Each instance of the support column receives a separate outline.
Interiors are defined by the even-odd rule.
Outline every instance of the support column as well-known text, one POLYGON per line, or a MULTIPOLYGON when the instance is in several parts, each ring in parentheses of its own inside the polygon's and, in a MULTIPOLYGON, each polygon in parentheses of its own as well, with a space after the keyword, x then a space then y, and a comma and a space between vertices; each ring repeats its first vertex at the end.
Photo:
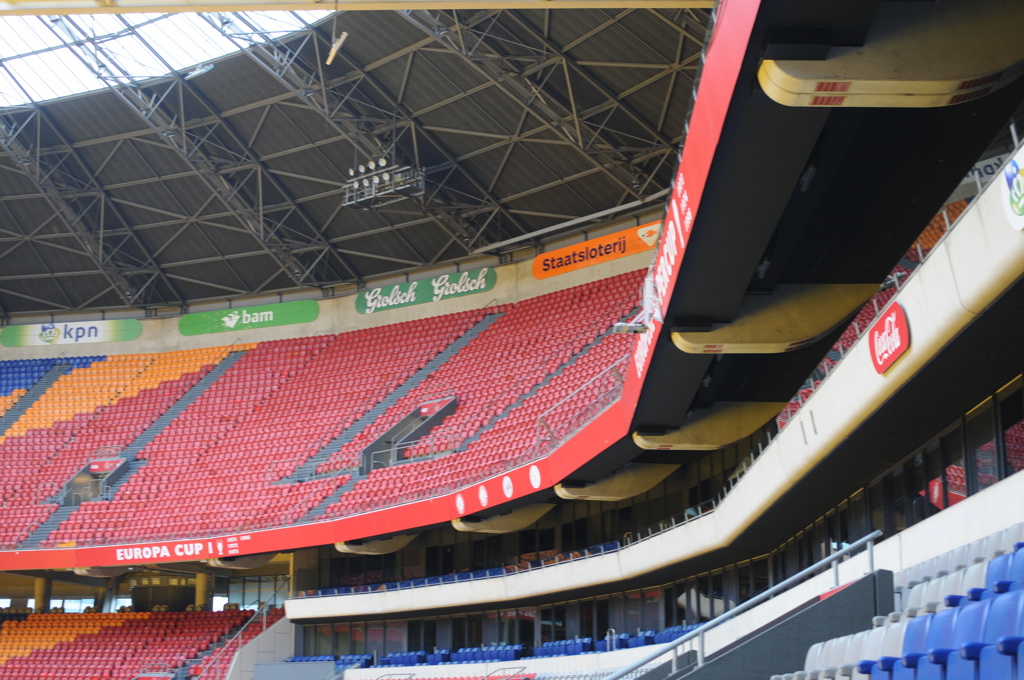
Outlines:
POLYGON ((50 601, 52 593, 52 580, 44 577, 36 577, 34 580, 34 596, 35 610, 37 613, 50 610, 50 601))
POLYGON ((210 597, 211 589, 211 576, 206 574, 196 574, 195 603, 198 609, 201 605, 204 610, 210 611, 211 607, 210 597))
POLYGON ((290 575, 291 596, 301 590, 311 590, 320 587, 318 580, 319 553, 316 548, 297 550, 291 554, 290 575))

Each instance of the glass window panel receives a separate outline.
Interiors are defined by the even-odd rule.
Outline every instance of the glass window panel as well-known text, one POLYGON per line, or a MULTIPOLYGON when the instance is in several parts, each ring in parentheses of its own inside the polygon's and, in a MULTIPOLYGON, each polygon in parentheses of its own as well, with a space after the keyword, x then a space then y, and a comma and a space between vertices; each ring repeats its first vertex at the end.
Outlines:
POLYGON ((351 654, 362 654, 367 653, 366 638, 365 624, 360 622, 351 624, 351 654))
POLYGON ((901 466, 894 470, 883 480, 885 513, 885 530, 887 535, 892 535, 905 529, 907 525, 906 518, 905 487, 903 470, 901 466))
POLYGON ((642 629, 642 616, 641 612, 642 598, 642 593, 637 591, 626 593, 625 598, 626 611, 625 624, 625 630, 633 635, 638 630, 642 629))
POLYGON ((595 625, 597 637, 604 637, 610 628, 609 609, 609 601, 606 599, 596 600, 594 609, 595 615, 595 625))
POLYGON ((954 505, 967 497, 967 482, 964 464, 963 443, 963 432, 958 429, 943 437, 941 441, 943 456, 946 466, 945 470, 947 497, 947 506, 954 505))
POLYGON ((437 638, 437 621, 432 619, 424 621, 423 626, 422 645, 422 649, 426 651, 432 651, 436 649, 438 645, 437 638))
POLYGON ((918 453, 904 465, 904 474, 907 491, 907 521, 909 525, 916 524, 930 515, 932 506, 928 500, 929 491, 926 477, 923 453, 918 453))
POLYGON ((385 648, 385 629, 383 621, 371 621, 366 623, 366 648, 364 653, 369 654, 375 654, 378 658, 386 654, 385 648))
POLYGON ((1000 413, 1003 436, 1005 471, 1007 475, 1024 470, 1024 393, 1018 390, 1000 403, 1000 413))
POLYGON ((303 654, 307 656, 313 656, 317 655, 316 648, 317 643, 316 626, 312 625, 303 626, 303 654))
POLYGON ((531 646, 536 643, 536 631, 537 609, 531 607, 530 609, 518 610, 518 638, 517 643, 531 646))
POLYGON ((661 589, 651 589, 643 592, 642 627, 646 630, 659 630, 664 627, 661 614, 662 593, 661 589))
POLYGON ((389 653, 407 650, 406 641, 406 621, 402 620, 393 620, 386 623, 385 653, 389 653))
POLYGON ((566 639, 566 605, 557 605, 551 609, 553 609, 553 613, 554 639, 558 640, 562 640, 566 639))
POLYGON ((466 638, 466 631, 467 629, 465 617, 456 617, 452 619, 452 643, 451 647, 453 650, 469 646, 467 645, 466 638))
MULTIPOLYGON (((0 105, 13 105, 45 100, 102 88, 106 84, 95 77, 79 57, 88 53, 89 46, 73 50, 65 46, 66 41, 90 40, 115 57, 117 63, 108 64, 115 74, 144 79, 167 75, 171 69, 180 71, 236 51, 236 45, 202 17, 193 13, 156 14, 155 13, 124 15, 75 15, 56 19, 48 17, 0 17, 0 56, 24 87, 8 87, 0 80, 0 105)), ((329 15, 328 11, 304 11, 300 12, 269 12, 226 14, 233 21, 228 30, 250 33, 254 31, 269 30, 280 39, 329 15)))
POLYGON ((998 481, 998 464, 993 417, 994 411, 990 403, 972 416, 967 425, 968 447, 971 456, 972 476, 973 484, 968 488, 972 492, 978 491, 990 486, 998 481))
POLYGON ((483 645, 483 614, 471 614, 466 617, 467 625, 467 646, 476 647, 483 645))
POLYGON ((333 654, 332 647, 332 628, 330 624, 321 624, 315 626, 315 635, 316 641, 315 650, 315 655, 328 655, 333 654))
POLYGON ((947 490, 945 484, 943 454, 940 440, 936 440, 925 447, 922 453, 927 490, 927 496, 930 513, 944 509, 948 503, 947 490))
POLYGON ((351 653, 352 634, 351 625, 348 623, 333 623, 334 645, 334 653, 338 655, 345 655, 351 653))

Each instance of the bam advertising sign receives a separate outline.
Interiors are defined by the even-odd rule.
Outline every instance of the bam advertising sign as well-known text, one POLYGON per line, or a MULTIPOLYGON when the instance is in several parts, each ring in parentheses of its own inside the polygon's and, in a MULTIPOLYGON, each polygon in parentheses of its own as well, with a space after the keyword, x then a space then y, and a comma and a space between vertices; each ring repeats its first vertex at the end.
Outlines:
POLYGON ((4 327, 0 332, 0 345, 7 347, 15 347, 57 345, 68 345, 92 343, 129 341, 137 339, 141 335, 142 329, 141 321, 135 319, 118 319, 93 321, 21 325, 4 327))
POLYGON ((575 245, 561 248, 538 256, 533 260, 532 273, 535 278, 542 279, 607 262, 637 253, 654 249, 657 245, 661 226, 659 222, 649 224, 613 233, 575 245))
POLYGON ((369 314, 379 311, 431 302, 489 291, 495 286, 497 278, 494 268, 482 268, 453 274, 446 274, 427 279, 371 289, 359 293, 356 300, 356 310, 362 314, 369 314))
POLYGON ((318 318, 319 306, 315 299, 297 301, 208 312, 193 313, 182 316, 179 321, 179 332, 186 336, 257 329, 310 322, 318 318))

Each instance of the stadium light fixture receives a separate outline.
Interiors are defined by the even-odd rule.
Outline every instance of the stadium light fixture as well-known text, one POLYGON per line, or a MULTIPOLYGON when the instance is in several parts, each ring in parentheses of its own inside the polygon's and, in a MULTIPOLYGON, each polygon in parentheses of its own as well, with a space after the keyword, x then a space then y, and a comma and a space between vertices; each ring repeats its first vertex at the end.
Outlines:
POLYGON ((341 47, 348 36, 348 33, 343 31, 337 38, 332 45, 326 60, 326 65, 331 65, 341 47))
POLYGON ((183 78, 186 80, 191 80, 210 71, 214 68, 214 64, 210 63, 205 63, 207 64, 200 63, 189 73, 183 78))

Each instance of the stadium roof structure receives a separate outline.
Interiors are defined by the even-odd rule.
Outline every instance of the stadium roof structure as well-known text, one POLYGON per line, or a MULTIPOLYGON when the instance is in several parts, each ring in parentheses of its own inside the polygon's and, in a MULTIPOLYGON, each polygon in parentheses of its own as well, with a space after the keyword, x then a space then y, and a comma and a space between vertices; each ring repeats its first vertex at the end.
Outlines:
MULTIPOLYGON (((501 262, 501 249, 487 246, 517 238, 539 246, 537 231, 622 206, 658 211, 671 183, 709 21, 708 9, 642 9, 381 11, 336 13, 318 23, 299 13, 288 15, 301 29, 282 28, 262 15, 231 13, 191 15, 192 25, 240 50, 233 55, 186 65, 161 39, 161 15, 21 17, 8 19, 55 37, 54 46, 0 60, 0 85, 7 103, 0 111, 0 313, 3 317, 132 309, 176 313, 192 303, 302 291, 317 295, 354 290, 367 282, 467 262, 501 262), (37 102, 29 74, 56 58, 100 91, 37 102), (330 65, 325 63, 332 46, 344 34, 343 46, 330 65)), ((586 221, 543 233, 547 239, 593 227, 586 221)))

